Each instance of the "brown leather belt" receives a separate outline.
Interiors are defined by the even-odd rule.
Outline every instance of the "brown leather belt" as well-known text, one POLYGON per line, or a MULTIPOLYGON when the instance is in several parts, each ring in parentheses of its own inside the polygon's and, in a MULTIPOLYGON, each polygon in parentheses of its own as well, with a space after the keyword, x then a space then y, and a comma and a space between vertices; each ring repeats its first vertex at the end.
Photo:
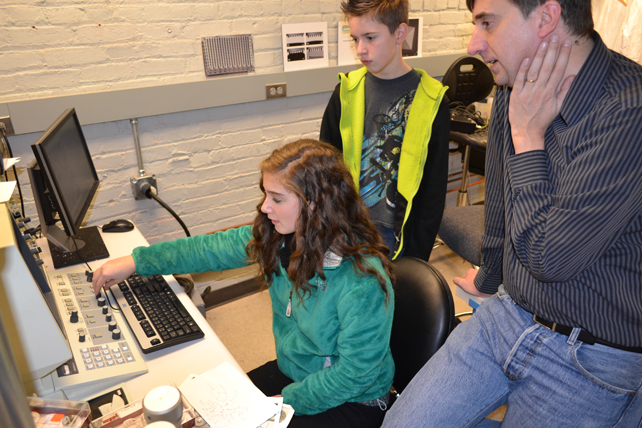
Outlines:
MULTIPOLYGON (((577 339, 587 344, 592 345, 596 343, 606 346, 630 352, 638 353, 642 353, 642 347, 628 347, 611 343, 597 338, 587 331, 583 329, 581 329, 577 339)), ((573 327, 565 326, 542 318, 535 314, 534 313, 533 318, 534 322, 554 332, 562 334, 566 336, 570 336, 573 330, 573 327)))

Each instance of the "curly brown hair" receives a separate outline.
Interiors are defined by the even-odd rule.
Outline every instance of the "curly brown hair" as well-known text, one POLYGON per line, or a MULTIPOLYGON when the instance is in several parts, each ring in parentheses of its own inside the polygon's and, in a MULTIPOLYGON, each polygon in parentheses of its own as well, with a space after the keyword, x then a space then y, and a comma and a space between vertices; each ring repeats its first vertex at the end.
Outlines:
POLYGON ((286 238, 277 232, 268 216, 260 210, 266 197, 263 182, 263 174, 274 174, 285 188, 297 196, 302 208, 297 222, 293 241, 295 248, 291 256, 287 273, 301 299, 317 287, 309 282, 316 274, 324 281, 323 262, 328 250, 342 257, 353 261, 355 272, 359 275, 372 275, 376 277, 387 299, 387 278, 381 274, 367 261, 365 257, 378 257, 392 282, 392 266, 386 255, 389 251, 369 217, 354 184, 353 178, 345 166, 339 152, 331 145, 310 139, 302 139, 277 149, 266 159, 260 163, 261 177, 259 185, 265 195, 257 207, 257 214, 253 226, 253 239, 248 243, 247 250, 249 257, 259 264, 265 286, 269 287, 273 278, 279 271, 279 251, 286 238))

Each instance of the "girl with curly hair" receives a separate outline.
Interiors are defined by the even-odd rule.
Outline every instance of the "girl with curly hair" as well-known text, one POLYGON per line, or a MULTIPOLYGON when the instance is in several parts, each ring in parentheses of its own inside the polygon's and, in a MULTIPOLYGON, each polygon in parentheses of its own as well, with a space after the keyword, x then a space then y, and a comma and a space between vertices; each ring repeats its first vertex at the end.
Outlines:
POLYGON ((253 224, 208 235, 202 235, 136 248, 131 255, 108 262, 96 271, 93 278, 94 291, 119 283, 135 272, 143 276, 231 269, 257 262, 262 274, 260 278, 269 291, 272 302, 273 322, 277 359, 247 373, 251 380, 267 395, 281 395, 296 411, 289 427, 379 427, 386 409, 394 373, 394 365, 389 345, 394 304, 388 251, 370 220, 339 153, 330 145, 314 140, 302 139, 279 148, 260 164, 261 176, 259 185, 264 195, 253 224))

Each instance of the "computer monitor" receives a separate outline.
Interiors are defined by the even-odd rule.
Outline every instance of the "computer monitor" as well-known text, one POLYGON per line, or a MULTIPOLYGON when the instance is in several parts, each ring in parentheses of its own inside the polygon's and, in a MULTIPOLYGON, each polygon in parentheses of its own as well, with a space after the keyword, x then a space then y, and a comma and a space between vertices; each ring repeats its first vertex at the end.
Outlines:
POLYGON ((97 227, 80 228, 99 184, 98 178, 84 135, 74 108, 69 108, 31 145, 36 159, 28 168, 29 176, 40 221, 42 234, 47 237, 51 251, 54 267, 58 268, 88 261, 110 257, 97 227), (62 223, 63 230, 57 224, 58 220, 62 223))
POLYGON ((59 366, 72 358, 72 353, 67 342, 62 318, 56 308, 55 297, 43 268, 31 254, 31 249, 5 204, 0 204, 0 314, 17 367, 18 373, 29 393, 43 390, 42 379, 46 377, 59 366))

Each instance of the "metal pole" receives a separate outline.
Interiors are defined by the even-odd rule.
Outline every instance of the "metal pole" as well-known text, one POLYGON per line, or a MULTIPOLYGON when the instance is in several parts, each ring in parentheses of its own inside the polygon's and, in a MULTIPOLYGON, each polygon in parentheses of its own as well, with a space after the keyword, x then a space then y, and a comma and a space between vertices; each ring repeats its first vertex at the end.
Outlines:
POLYGON ((138 166, 140 176, 145 176, 145 171, 143 165, 142 154, 140 144, 138 128, 138 120, 135 118, 130 120, 132 126, 132 130, 134 139, 134 143, 136 151, 138 166))
POLYGON ((464 153, 464 160, 463 165, 462 180, 460 188, 458 193, 457 206, 468 206, 468 193, 467 189, 468 181, 468 170, 470 154, 470 146, 466 145, 464 153))

